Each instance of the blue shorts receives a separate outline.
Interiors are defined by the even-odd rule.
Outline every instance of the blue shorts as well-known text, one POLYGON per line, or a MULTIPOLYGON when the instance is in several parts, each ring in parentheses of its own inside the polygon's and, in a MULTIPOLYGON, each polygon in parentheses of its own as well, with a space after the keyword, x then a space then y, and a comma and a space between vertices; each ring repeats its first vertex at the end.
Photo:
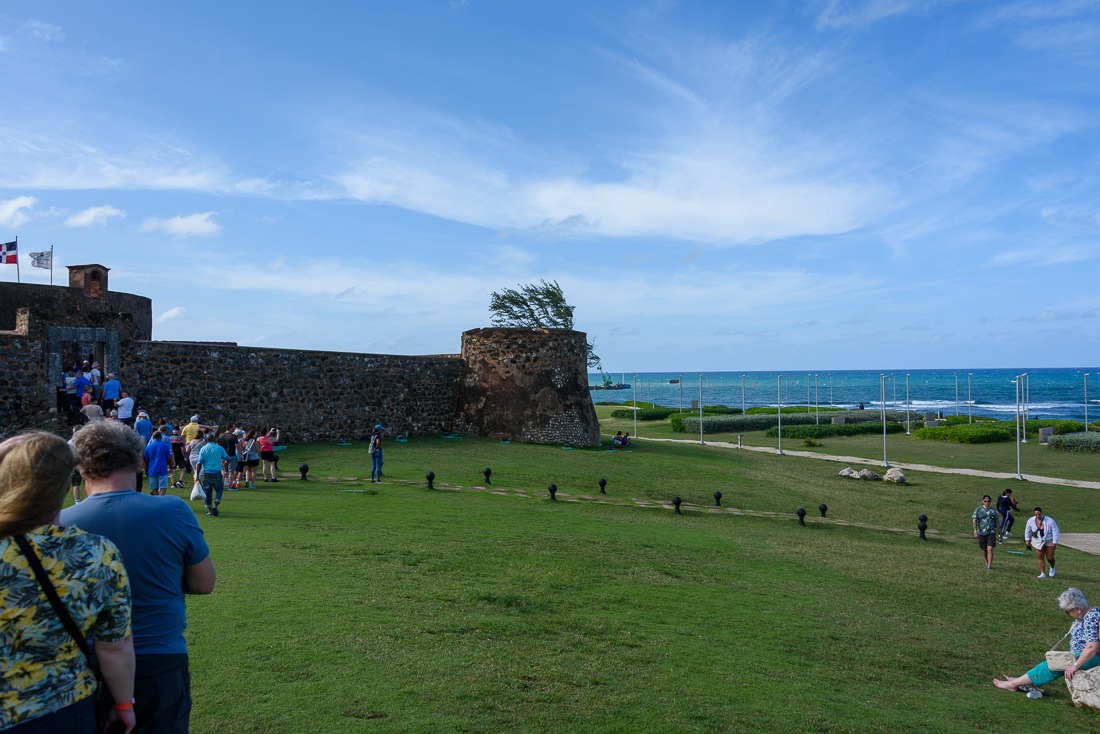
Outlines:
POLYGON ((165 489, 169 488, 169 479, 167 475, 163 476, 149 476, 148 481, 150 490, 165 489))

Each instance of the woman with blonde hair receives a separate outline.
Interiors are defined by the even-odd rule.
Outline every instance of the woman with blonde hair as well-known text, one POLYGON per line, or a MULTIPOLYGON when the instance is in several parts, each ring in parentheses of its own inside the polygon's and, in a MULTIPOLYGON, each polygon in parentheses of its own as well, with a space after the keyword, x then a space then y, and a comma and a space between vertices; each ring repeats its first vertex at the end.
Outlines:
POLYGON ((76 461, 72 448, 62 439, 46 432, 31 432, 0 442, 0 617, 6 621, 0 628, 0 729, 10 734, 67 733, 91 734, 96 731, 96 678, 85 652, 88 642, 94 640, 96 655, 107 689, 102 693, 115 702, 105 723, 129 733, 135 725, 133 709, 134 652, 131 634, 129 582, 117 547, 105 538, 58 524, 60 511, 76 461))

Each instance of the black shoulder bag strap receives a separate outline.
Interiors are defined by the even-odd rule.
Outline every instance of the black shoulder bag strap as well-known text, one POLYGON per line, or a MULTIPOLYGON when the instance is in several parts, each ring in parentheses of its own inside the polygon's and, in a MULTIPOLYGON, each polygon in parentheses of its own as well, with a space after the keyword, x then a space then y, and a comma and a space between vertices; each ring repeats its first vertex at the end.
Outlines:
POLYGON ((80 648, 89 664, 91 663, 91 653, 85 637, 62 602, 58 594, 34 549, 23 534, 13 536, 14 540, 27 559, 39 583, 49 600, 52 607, 65 628, 80 648))

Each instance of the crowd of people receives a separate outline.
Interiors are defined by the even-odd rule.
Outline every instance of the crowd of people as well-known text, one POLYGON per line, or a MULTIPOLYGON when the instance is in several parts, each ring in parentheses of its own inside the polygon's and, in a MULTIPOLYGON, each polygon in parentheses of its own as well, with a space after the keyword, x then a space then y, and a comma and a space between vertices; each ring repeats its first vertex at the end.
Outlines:
MULTIPOLYGON (((1063 677, 1071 681, 1077 672, 1100 666, 1100 608, 1089 605, 1083 593, 1079 589, 1070 587, 1058 597, 1059 608, 1074 621, 1065 636, 1070 638, 1070 655, 1061 661, 1055 656, 1051 656, 1022 675, 1014 677, 1004 676, 993 681, 1000 689, 1037 691, 1039 687, 1063 677)), ((983 554, 985 569, 991 571, 993 566, 994 549, 1011 537, 1015 519, 1012 514, 1020 509, 1011 489, 1006 488, 998 498, 995 507, 991 496, 983 495, 981 504, 972 514, 973 533, 983 554)), ((1056 550, 1061 538, 1060 526, 1039 507, 1035 507, 1026 523, 1023 537, 1025 548, 1035 553, 1040 580, 1057 577, 1056 550)))

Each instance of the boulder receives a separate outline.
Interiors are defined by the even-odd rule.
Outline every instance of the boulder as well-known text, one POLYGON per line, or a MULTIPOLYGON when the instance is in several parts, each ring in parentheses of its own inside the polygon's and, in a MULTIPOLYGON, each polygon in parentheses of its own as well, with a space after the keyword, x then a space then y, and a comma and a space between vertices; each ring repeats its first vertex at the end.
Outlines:
POLYGON ((884 481, 900 484, 906 484, 906 477, 903 470, 896 467, 892 467, 887 471, 883 477, 884 481))
POLYGON ((860 479, 873 480, 880 480, 881 478, 879 475, 869 469, 863 468, 865 469, 860 470, 859 475, 858 475, 860 479))
POLYGON ((850 467, 847 467, 839 472, 839 476, 848 477, 858 479, 860 474, 850 467))
POLYGON ((1100 710, 1100 667, 1077 672, 1071 681, 1067 680, 1066 684, 1074 704, 1080 707, 1088 707, 1093 709, 1100 710))

